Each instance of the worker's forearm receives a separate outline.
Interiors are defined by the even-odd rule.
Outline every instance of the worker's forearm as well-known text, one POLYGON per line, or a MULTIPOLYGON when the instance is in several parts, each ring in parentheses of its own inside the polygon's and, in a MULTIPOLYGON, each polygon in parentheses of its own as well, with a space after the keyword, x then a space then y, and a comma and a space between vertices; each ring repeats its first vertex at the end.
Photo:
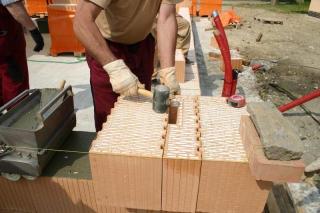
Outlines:
POLYGON ((175 13, 171 12, 169 15, 159 16, 157 24, 157 30, 158 50, 161 68, 165 68, 174 66, 175 62, 175 51, 176 47, 177 29, 177 25, 175 13))
MULTIPOLYGON (((87 52, 92 56, 103 66, 117 59, 113 54, 109 48, 97 26, 95 22, 95 14, 91 17, 85 16, 80 14, 87 8, 85 6, 83 11, 81 3, 78 7, 76 17, 74 21, 74 31, 77 37, 81 42, 84 46, 87 52)), ((86 14, 91 14, 90 12, 86 14)), ((85 5, 85 1, 84 2, 85 5)))
POLYGON ((21 24, 28 30, 30 31, 36 28, 36 26, 32 20, 29 16, 22 2, 23 1, 19 1, 8 5, 6 7, 10 14, 21 24))
POLYGON ((84 46, 87 52, 97 60, 102 66, 111 62, 117 59, 112 53, 104 39, 95 23, 88 23, 87 24, 85 20, 79 20, 75 22, 74 29, 75 33, 77 37, 81 42, 84 46))

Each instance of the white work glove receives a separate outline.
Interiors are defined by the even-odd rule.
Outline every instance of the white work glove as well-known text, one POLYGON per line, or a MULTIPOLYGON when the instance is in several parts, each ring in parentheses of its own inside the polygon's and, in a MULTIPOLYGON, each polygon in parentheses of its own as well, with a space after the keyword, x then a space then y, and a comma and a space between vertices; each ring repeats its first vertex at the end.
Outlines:
POLYGON ((175 94, 179 95, 180 93, 180 88, 179 84, 176 79, 176 71, 175 67, 168 67, 170 68, 161 69, 159 72, 160 80, 161 84, 163 84, 169 87, 170 88, 170 92, 171 94, 175 94))
POLYGON ((103 66, 103 69, 108 73, 112 87, 114 92, 125 96, 133 96, 138 94, 138 89, 140 88, 144 88, 144 87, 138 80, 138 79, 130 70, 126 65, 122 59, 119 59, 103 66))

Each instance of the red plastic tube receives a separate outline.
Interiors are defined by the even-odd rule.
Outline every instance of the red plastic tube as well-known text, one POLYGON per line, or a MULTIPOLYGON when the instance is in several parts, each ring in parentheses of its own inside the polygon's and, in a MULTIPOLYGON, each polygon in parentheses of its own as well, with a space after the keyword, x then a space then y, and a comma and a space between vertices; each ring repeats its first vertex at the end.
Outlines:
MULTIPOLYGON (((227 38, 225 33, 224 28, 221 21, 220 17, 217 11, 214 11, 212 15, 213 17, 214 25, 215 25, 217 30, 221 33, 225 47, 229 50, 229 46, 227 38)), ((230 55, 230 52, 229 53, 230 55)))
POLYGON ((232 94, 233 82, 232 73, 232 69, 231 60, 227 53, 228 51, 225 47, 223 43, 221 34, 217 31, 213 33, 215 37, 221 52, 222 57, 224 62, 225 70, 224 84, 223 86, 222 97, 229 97, 234 94, 232 94))
POLYGON ((216 10, 213 14, 213 20, 215 25, 218 31, 214 31, 214 35, 220 49, 222 57, 224 62, 225 70, 224 84, 223 86, 222 97, 229 97, 235 94, 237 82, 237 75, 234 75, 233 69, 232 68, 230 51, 228 43, 225 32, 223 27, 219 16, 216 10))
POLYGON ((289 103, 282 106, 278 107, 278 109, 280 112, 284 112, 295 107, 307 102, 314 99, 318 97, 320 97, 320 89, 316 89, 318 90, 313 91, 308 94, 297 99, 289 103))

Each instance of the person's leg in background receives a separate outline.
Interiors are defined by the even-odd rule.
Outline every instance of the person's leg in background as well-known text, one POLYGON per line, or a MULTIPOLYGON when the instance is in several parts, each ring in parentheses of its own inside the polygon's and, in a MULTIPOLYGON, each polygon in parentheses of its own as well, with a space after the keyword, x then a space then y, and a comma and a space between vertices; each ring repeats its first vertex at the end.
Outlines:
POLYGON ((3 6, 0 6, 0 59, 1 91, 1 105, 6 103, 18 95, 25 90, 29 88, 29 82, 27 62, 26 55, 26 44, 22 27, 9 13, 3 6))
POLYGON ((191 30, 190 23, 186 19, 179 15, 176 16, 177 20, 178 28, 177 36, 177 40, 176 49, 181 49, 186 59, 187 64, 189 61, 187 57, 190 46, 191 34, 191 30))

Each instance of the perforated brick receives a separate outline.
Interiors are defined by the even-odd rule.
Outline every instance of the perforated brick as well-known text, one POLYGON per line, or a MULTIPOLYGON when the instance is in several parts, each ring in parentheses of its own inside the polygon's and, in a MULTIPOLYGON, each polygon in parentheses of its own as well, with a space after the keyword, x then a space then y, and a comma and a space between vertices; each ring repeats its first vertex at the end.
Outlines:
POLYGON ((242 212, 251 213, 262 212, 270 189, 272 184, 271 182, 258 181, 251 175, 245 151, 241 141, 239 128, 241 115, 247 115, 246 108, 234 108, 228 105, 225 98, 199 97, 199 101, 202 148, 202 161, 200 182, 197 206, 197 211, 202 212, 242 212))
POLYGON ((180 102, 179 106, 177 120, 177 124, 169 124, 167 135, 163 161, 163 179, 162 202, 162 210, 176 212, 195 212, 197 200, 201 162, 201 152, 199 151, 201 146, 198 123, 199 119, 197 112, 198 110, 198 103, 197 98, 190 96, 179 96, 174 100, 180 102))
POLYGON ((103 127, 102 131, 99 132, 97 138, 94 142, 90 151, 90 156, 94 186, 96 193, 98 205, 105 205, 138 209, 161 210, 161 188, 162 162, 164 139, 166 134, 167 120, 167 115, 155 113, 152 109, 151 99, 142 97, 126 98, 120 97, 103 127))
POLYGON ((98 134, 97 138, 93 143, 91 150, 92 153, 106 153, 139 156, 162 157, 163 151, 161 147, 164 143, 165 129, 167 126, 167 115, 156 113, 152 110, 152 104, 149 98, 139 97, 135 97, 133 98, 120 98, 112 110, 112 114, 107 118, 107 122, 103 125, 103 129, 98 134))
POLYGON ((247 162, 246 154, 242 144, 239 130, 240 122, 241 115, 247 115, 246 108, 235 108, 228 105, 225 98, 199 97, 199 103, 201 123, 201 134, 203 142, 203 159, 210 160, 219 160, 232 161, 247 162))
POLYGON ((179 96, 181 97, 176 97, 175 101, 179 101, 179 106, 177 120, 177 124, 173 124, 168 126, 168 131, 166 141, 167 142, 165 148, 164 157, 176 158, 181 159, 199 159, 199 154, 198 150, 201 145, 198 137, 197 138, 198 127, 197 125, 199 118, 195 110, 198 106, 197 99, 193 97, 179 96))

